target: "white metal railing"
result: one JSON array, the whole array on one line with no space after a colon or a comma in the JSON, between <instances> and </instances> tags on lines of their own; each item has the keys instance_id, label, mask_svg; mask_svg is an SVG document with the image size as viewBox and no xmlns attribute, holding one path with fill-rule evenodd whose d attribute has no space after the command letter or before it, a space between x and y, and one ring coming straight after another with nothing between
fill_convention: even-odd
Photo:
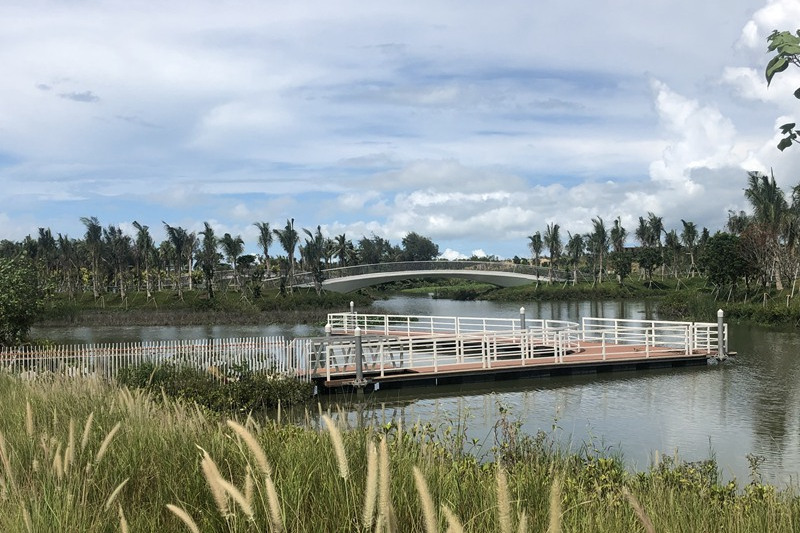
<instances>
[{"instance_id":1,"label":"white metal railing","mask_svg":"<svg viewBox=\"0 0 800 533\"><path fill-rule=\"evenodd\" d=\"M643 346L647 354L653 349L683 350L686 355L694 353L715 353L718 348L718 325L714 323L701 323L669 321L620 319L584 317L581 323L583 341L599 342L604 345L630 345ZM727 351L728 326L724 323L723 332L723 343Z\"/></svg>"},{"instance_id":2,"label":"white metal railing","mask_svg":"<svg viewBox=\"0 0 800 533\"><path fill-rule=\"evenodd\" d=\"M518 318L495 318L439 316L395 315L345 313L328 313L328 323L333 334L352 334L357 326L365 334L396 335L439 335L444 334L455 335L475 333L508 332L517 332L521 330L540 330L551 335L563 330L579 330L579 323L559 320L525 319L524 323Z\"/></svg>"},{"instance_id":3,"label":"white metal railing","mask_svg":"<svg viewBox=\"0 0 800 533\"><path fill-rule=\"evenodd\" d=\"M516 362L524 366L532 359L554 362L563 362L564 356L576 352L580 345L578 330L556 331L546 342L541 335L541 331L530 330L510 332L463 333L456 335L441 334L429 336L361 336L362 350L362 364L364 373L383 377L389 372L425 371L442 372L464 368L469 365L474 369L490 369L501 363ZM326 347L322 373L327 380L352 376L355 371L355 337L332 337Z\"/></svg>"},{"instance_id":4,"label":"white metal railing","mask_svg":"<svg viewBox=\"0 0 800 533\"><path fill-rule=\"evenodd\" d=\"M150 362L179 364L207 370L212 376L222 378L227 376L232 369L245 367L254 372L273 372L283 375L310 379L310 365L313 361L305 338L287 342L283 337L243 338L184 340L130 343L115 343L68 345L42 347L28 346L0 348L0 369L7 372L29 378L50 374L73 376L90 376L109 379L114 379L122 368Z\"/></svg>"}]
</instances>

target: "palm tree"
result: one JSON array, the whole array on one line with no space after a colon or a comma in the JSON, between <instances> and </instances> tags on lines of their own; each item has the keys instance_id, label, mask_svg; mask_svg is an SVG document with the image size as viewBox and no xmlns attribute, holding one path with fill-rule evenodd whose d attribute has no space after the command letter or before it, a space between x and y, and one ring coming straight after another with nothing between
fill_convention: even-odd
<instances>
[{"instance_id":1,"label":"palm tree","mask_svg":"<svg viewBox=\"0 0 800 533\"><path fill-rule=\"evenodd\" d=\"M206 289L210 299L214 299L213 286L213 280L216 267L219 259L217 250L218 242L213 229L208 222L204 222L204 231L199 233L203 236L201 247L198 256L198 261L206 282Z\"/></svg>"},{"instance_id":2,"label":"palm tree","mask_svg":"<svg viewBox=\"0 0 800 533\"><path fill-rule=\"evenodd\" d=\"M189 248L189 235L186 229L179 227L174 227L169 225L163 221L169 242L172 246L172 251L174 255L174 261L175 275L178 297L183 301L183 295L181 279L182 277L182 266L187 248Z\"/></svg>"},{"instance_id":3,"label":"palm tree","mask_svg":"<svg viewBox=\"0 0 800 533\"><path fill-rule=\"evenodd\" d=\"M229 233L225 233L219 242L221 248L223 253L233 269L234 283L238 289L241 289L237 268L237 263L239 256L243 253L244 247L243 239L238 234L236 237L232 237Z\"/></svg>"},{"instance_id":4,"label":"palm tree","mask_svg":"<svg viewBox=\"0 0 800 533\"><path fill-rule=\"evenodd\" d=\"M622 226L620 217L617 217L611 230L610 231L610 241L613 248L614 252L622 252L625 247L625 241L627 237L627 230Z\"/></svg>"},{"instance_id":5,"label":"palm tree","mask_svg":"<svg viewBox=\"0 0 800 533\"><path fill-rule=\"evenodd\" d=\"M792 214L783 192L778 186L772 173L770 177L756 172L748 172L748 186L745 190L745 197L750 203L754 211L752 223L757 224L766 237L767 243L767 258L769 263L762 268L773 269L777 289L781 290L783 288L779 256L781 251L780 241L791 224Z\"/></svg>"},{"instance_id":6,"label":"palm tree","mask_svg":"<svg viewBox=\"0 0 800 533\"><path fill-rule=\"evenodd\" d=\"M338 259L339 267L347 266L350 262L356 258L356 251L352 241L346 238L346 236L343 232L343 234L336 236L334 240L334 254Z\"/></svg>"},{"instance_id":7,"label":"palm tree","mask_svg":"<svg viewBox=\"0 0 800 533\"><path fill-rule=\"evenodd\" d=\"M193 261L195 253L197 250L199 245L199 241L195 232L187 232L187 240L185 258L187 262L188 281L189 291L193 290Z\"/></svg>"},{"instance_id":8,"label":"palm tree","mask_svg":"<svg viewBox=\"0 0 800 533\"><path fill-rule=\"evenodd\" d=\"M580 234L573 235L568 232L568 238L566 248L567 255L573 268L573 285L576 285L578 280L578 267L580 260L584 253L585 246L584 237Z\"/></svg>"},{"instance_id":9,"label":"palm tree","mask_svg":"<svg viewBox=\"0 0 800 533\"><path fill-rule=\"evenodd\" d=\"M269 222L255 222L254 224L259 230L258 244L261 248L263 252L265 264L265 269L269 279L271 272L270 264L269 249L273 242L273 235Z\"/></svg>"},{"instance_id":10,"label":"palm tree","mask_svg":"<svg viewBox=\"0 0 800 533\"><path fill-rule=\"evenodd\" d=\"M295 250L299 240L299 236L297 232L294 228L294 219L287 219L286 225L283 230L275 229L273 231L279 242L287 254L288 266L288 272L290 292L293 292L294 276L294 258Z\"/></svg>"},{"instance_id":11,"label":"palm tree","mask_svg":"<svg viewBox=\"0 0 800 533\"><path fill-rule=\"evenodd\" d=\"M528 237L529 241L528 246L531 253L533 257L535 266L539 267L539 260L543 247L543 242L541 234L538 230L537 232L532 235Z\"/></svg>"},{"instance_id":12,"label":"palm tree","mask_svg":"<svg viewBox=\"0 0 800 533\"><path fill-rule=\"evenodd\" d=\"M681 241L688 251L690 258L689 275L693 278L696 270L694 257L698 234L696 225L692 222L688 222L682 219L683 229L680 236L681 237Z\"/></svg>"},{"instance_id":13,"label":"palm tree","mask_svg":"<svg viewBox=\"0 0 800 533\"><path fill-rule=\"evenodd\" d=\"M80 283L80 270L78 264L79 260L77 250L76 241L70 238L66 235L59 233L57 243L59 260L64 279L63 280L70 299L74 296L74 288ZM72 274L74 273L75 286L73 284L73 279Z\"/></svg>"},{"instance_id":14,"label":"palm tree","mask_svg":"<svg viewBox=\"0 0 800 533\"><path fill-rule=\"evenodd\" d=\"M55 239L50 229L39 227L39 236L37 240L37 244L39 253L39 258L44 268L44 276L49 280L56 268L58 257L58 252Z\"/></svg>"},{"instance_id":15,"label":"palm tree","mask_svg":"<svg viewBox=\"0 0 800 533\"><path fill-rule=\"evenodd\" d=\"M90 255L92 271L92 279L93 295L96 300L99 296L99 266L102 247L102 227L96 217L81 217L81 221L86 228L85 238L84 239Z\"/></svg>"},{"instance_id":16,"label":"palm tree","mask_svg":"<svg viewBox=\"0 0 800 533\"><path fill-rule=\"evenodd\" d=\"M671 262L674 276L678 279L678 266L680 258L681 246L680 240L676 231L673 229L666 233L665 238L665 248L672 252Z\"/></svg>"},{"instance_id":17,"label":"palm tree","mask_svg":"<svg viewBox=\"0 0 800 533\"><path fill-rule=\"evenodd\" d=\"M599 272L599 282L602 283L603 279L604 259L609 247L609 237L603 220L600 216L595 219L592 219L593 227L593 231L589 239L592 249L592 253L598 258Z\"/></svg>"},{"instance_id":18,"label":"palm tree","mask_svg":"<svg viewBox=\"0 0 800 533\"><path fill-rule=\"evenodd\" d=\"M562 249L562 244L560 236L560 226L555 223L551 223L546 228L543 238L543 242L550 252L550 261L548 274L550 284L553 280L553 267L560 257Z\"/></svg>"},{"instance_id":19,"label":"palm tree","mask_svg":"<svg viewBox=\"0 0 800 533\"><path fill-rule=\"evenodd\" d=\"M145 280L146 292L146 297L148 301L152 298L151 283L150 260L154 246L154 242L149 233L149 227L141 224L137 221L133 221L133 225L137 230L137 234L135 244L135 252L137 276L141 280L142 274ZM144 268L143 275L141 268L144 263Z\"/></svg>"},{"instance_id":20,"label":"palm tree","mask_svg":"<svg viewBox=\"0 0 800 533\"><path fill-rule=\"evenodd\" d=\"M126 276L125 276L131 255L131 241L130 237L124 234L121 229L110 224L108 228L103 230L103 234L108 261L111 266L113 274L122 301L126 298Z\"/></svg>"},{"instance_id":21,"label":"palm tree","mask_svg":"<svg viewBox=\"0 0 800 533\"><path fill-rule=\"evenodd\" d=\"M325 239L321 232L321 227L318 225L314 233L304 228L303 230L308 237L305 241L305 245L303 249L304 260L307 266L312 272L314 280L315 288L318 294L321 292L323 278L321 265L325 255Z\"/></svg>"},{"instance_id":22,"label":"palm tree","mask_svg":"<svg viewBox=\"0 0 800 533\"><path fill-rule=\"evenodd\" d=\"M635 232L635 237L639 242L642 247L648 248L652 246L651 229L647 222L647 220L640 216L638 219L639 224Z\"/></svg>"}]
</instances>

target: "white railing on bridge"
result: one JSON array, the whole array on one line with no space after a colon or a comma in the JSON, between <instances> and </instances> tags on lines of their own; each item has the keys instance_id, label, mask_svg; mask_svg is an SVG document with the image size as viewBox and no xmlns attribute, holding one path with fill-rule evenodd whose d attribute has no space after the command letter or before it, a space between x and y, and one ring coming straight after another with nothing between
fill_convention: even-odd
<instances>
[{"instance_id":1,"label":"white railing on bridge","mask_svg":"<svg viewBox=\"0 0 800 533\"><path fill-rule=\"evenodd\" d=\"M245 368L257 373L276 373L280 375L311 379L308 370L312 363L305 339L287 341L282 337L257 337L249 338L207 339L127 343L116 343L65 345L45 347L28 346L0 348L0 370L32 379L44 375L88 376L109 379L116 378L122 368L148 363L186 365L208 371L213 377L224 378L235 368Z\"/></svg>"}]
</instances>

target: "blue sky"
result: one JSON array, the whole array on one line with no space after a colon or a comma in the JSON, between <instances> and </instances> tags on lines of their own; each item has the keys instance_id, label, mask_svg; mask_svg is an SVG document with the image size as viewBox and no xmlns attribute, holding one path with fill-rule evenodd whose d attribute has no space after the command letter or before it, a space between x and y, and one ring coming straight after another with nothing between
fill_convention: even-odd
<instances>
[{"instance_id":1,"label":"blue sky","mask_svg":"<svg viewBox=\"0 0 800 533\"><path fill-rule=\"evenodd\" d=\"M93 216L132 232L133 220L149 226L157 239L164 239L162 221L199 231L208 220L218 233L242 234L249 252L256 252L256 220L280 227L292 217L297 227L320 227L327 236L344 233L354 240L375 233L397 243L411 230L432 238L450 258L482 253L506 257L527 255L527 236L555 221L571 233L588 231L595 216L610 222L618 215L632 234L638 218L651 211L663 218L667 228L679 228L681 218L715 230L723 227L729 209L747 209L743 194L747 170L773 171L785 191L799 182L800 149L778 152L776 124L787 122L800 108L791 93L800 85L800 72L785 71L768 90L763 79L767 35L774 29L795 29L800 23L800 4L794 0L505 1L299 2L184 0L158 6L150 1L7 1L0 6L0 94L0 238L18 240L44 227L79 238L85 232L79 218Z\"/></svg>"}]
</instances>

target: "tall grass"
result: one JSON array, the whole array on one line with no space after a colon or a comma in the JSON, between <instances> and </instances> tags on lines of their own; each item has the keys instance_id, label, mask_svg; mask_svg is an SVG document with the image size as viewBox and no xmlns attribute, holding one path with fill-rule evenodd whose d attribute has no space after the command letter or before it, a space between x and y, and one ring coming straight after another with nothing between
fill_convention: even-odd
<instances>
[{"instance_id":1,"label":"tall grass","mask_svg":"<svg viewBox=\"0 0 800 533\"><path fill-rule=\"evenodd\" d=\"M645 472L629 474L618 459L587 452L564 454L545 437L508 433L499 445L493 462L484 462L464 450L456 431L435 437L424 424L349 430L336 413L327 413L303 427L249 417L231 421L180 400L153 399L145 393L93 381L60 381L29 383L0 376L0 531L157 531L162 532L245 531L521 531L730 531L734 532L793 531L800 522L800 501L795 493L754 482L743 487L720 481L713 463L689 465L666 459Z\"/></svg>"}]
</instances>

